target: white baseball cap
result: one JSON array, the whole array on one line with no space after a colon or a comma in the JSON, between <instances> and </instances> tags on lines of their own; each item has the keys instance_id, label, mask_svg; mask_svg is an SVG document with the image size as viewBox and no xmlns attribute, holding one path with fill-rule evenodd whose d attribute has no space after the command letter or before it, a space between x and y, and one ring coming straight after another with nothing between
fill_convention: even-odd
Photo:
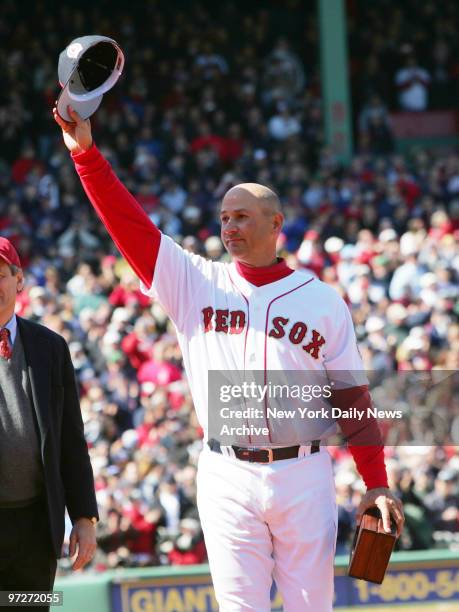
<instances>
[{"instance_id":1,"label":"white baseball cap","mask_svg":"<svg viewBox=\"0 0 459 612\"><path fill-rule=\"evenodd\" d=\"M71 105L78 114L84 119L90 117L98 108L102 100L103 94L110 90L116 83L122 72L124 64L124 54L117 42L105 36L91 35L74 39L59 56L58 69L59 82L62 88L57 101L57 112L66 121L72 120L67 111L67 106Z\"/></svg>"}]
</instances>

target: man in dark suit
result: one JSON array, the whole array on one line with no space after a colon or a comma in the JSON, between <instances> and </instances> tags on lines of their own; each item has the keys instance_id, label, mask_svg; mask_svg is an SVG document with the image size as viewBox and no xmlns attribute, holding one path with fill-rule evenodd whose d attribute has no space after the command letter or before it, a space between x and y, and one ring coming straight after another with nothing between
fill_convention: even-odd
<instances>
[{"instance_id":1,"label":"man in dark suit","mask_svg":"<svg viewBox=\"0 0 459 612\"><path fill-rule=\"evenodd\" d=\"M74 372L67 344L63 338L45 327L19 317L15 315L16 296L22 290L24 282L19 256L9 240L0 236L0 590L14 590L45 591L52 590L55 576L57 558L61 556L66 506L73 524L69 553L72 557L78 553L72 566L75 570L84 567L92 558L96 548L95 525L98 519L93 476L85 439Z\"/></svg>"}]
</instances>

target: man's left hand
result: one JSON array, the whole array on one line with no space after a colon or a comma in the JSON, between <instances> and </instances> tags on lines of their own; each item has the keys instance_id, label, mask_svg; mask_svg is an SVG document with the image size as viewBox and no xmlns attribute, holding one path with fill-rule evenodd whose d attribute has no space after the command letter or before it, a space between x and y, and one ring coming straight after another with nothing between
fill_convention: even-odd
<instances>
[{"instance_id":1,"label":"man's left hand","mask_svg":"<svg viewBox=\"0 0 459 612\"><path fill-rule=\"evenodd\" d=\"M73 571L81 569L92 560L96 550L96 536L95 527L89 518L80 518L75 521L70 537L69 556L72 557L76 554L78 548L78 554L72 566Z\"/></svg>"},{"instance_id":2,"label":"man's left hand","mask_svg":"<svg viewBox=\"0 0 459 612\"><path fill-rule=\"evenodd\" d=\"M383 527L387 533L391 533L390 520L391 515L395 521L397 528L397 537L399 537L403 529L404 521L405 521L402 503L388 488L381 487L368 490L363 497L358 507L356 516L357 524L360 524L364 512L369 508L376 506L380 510L383 522Z\"/></svg>"}]
</instances>

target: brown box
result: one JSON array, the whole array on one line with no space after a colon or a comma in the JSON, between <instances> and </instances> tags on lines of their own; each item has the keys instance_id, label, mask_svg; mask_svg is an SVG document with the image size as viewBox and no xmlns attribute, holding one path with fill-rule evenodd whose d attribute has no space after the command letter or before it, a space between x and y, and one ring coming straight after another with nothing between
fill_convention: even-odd
<instances>
[{"instance_id":1,"label":"brown box","mask_svg":"<svg viewBox=\"0 0 459 612\"><path fill-rule=\"evenodd\" d=\"M360 525L356 530L350 557L350 561L348 571L348 575L352 577L380 584L382 583L396 540L396 524L391 519L391 534L384 532L383 524L380 512L378 508L374 507L367 510L363 516Z\"/></svg>"}]
</instances>

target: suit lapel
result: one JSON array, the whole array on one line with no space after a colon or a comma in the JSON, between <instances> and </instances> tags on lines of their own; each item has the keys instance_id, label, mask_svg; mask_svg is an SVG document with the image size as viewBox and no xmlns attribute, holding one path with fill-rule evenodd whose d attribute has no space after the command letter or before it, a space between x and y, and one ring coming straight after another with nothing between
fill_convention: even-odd
<instances>
[{"instance_id":1,"label":"suit lapel","mask_svg":"<svg viewBox=\"0 0 459 612\"><path fill-rule=\"evenodd\" d=\"M50 356L50 348L47 339L37 332L35 328L31 326L27 320L17 317L18 328L23 346L31 388L32 402L36 413L41 439L42 455L43 453L44 445L49 426L50 384L50 375L51 371Z\"/></svg>"}]
</instances>

